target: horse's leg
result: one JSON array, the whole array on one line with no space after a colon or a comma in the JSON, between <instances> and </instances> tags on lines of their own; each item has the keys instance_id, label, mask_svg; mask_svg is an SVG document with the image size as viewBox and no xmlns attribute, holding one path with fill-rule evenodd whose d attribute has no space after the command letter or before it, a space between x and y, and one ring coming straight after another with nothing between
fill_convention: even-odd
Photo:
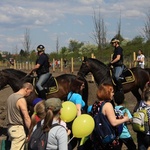
<instances>
[{"instance_id":1,"label":"horse's leg","mask_svg":"<svg viewBox=\"0 0 150 150\"><path fill-rule=\"evenodd\" d=\"M131 91L134 96L136 97L137 101L136 107L135 105L133 112L134 110L134 113L137 109L141 100L141 93L140 95L139 91L138 88L134 89Z\"/></svg>"}]
</instances>

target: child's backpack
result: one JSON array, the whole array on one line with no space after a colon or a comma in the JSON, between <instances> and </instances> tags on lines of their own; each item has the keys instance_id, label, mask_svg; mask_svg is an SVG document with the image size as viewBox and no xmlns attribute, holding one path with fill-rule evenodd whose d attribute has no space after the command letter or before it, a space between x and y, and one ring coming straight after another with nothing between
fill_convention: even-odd
<instances>
[{"instance_id":1,"label":"child's backpack","mask_svg":"<svg viewBox=\"0 0 150 150\"><path fill-rule=\"evenodd\" d=\"M102 145L109 144L107 143L112 143L113 141L116 137L114 128L112 127L107 118L102 112L103 104L104 106L105 102L103 102L100 107L99 110L98 115L97 113L94 117L95 125L95 127L92 133L91 137L93 141L93 142L97 142L101 144Z\"/></svg>"},{"instance_id":2,"label":"child's backpack","mask_svg":"<svg viewBox=\"0 0 150 150\"><path fill-rule=\"evenodd\" d=\"M132 127L135 132L140 132L147 133L149 130L149 123L148 119L149 121L148 116L148 107L141 107L139 108L138 108L136 112L133 113L133 118Z\"/></svg>"},{"instance_id":3,"label":"child's backpack","mask_svg":"<svg viewBox=\"0 0 150 150\"><path fill-rule=\"evenodd\" d=\"M37 127L31 136L28 144L28 150L46 150L47 143L48 137L48 132L44 132L41 125L41 121L40 120L37 124ZM54 124L53 124L51 128L52 128L59 125L58 123Z\"/></svg>"}]
</instances>

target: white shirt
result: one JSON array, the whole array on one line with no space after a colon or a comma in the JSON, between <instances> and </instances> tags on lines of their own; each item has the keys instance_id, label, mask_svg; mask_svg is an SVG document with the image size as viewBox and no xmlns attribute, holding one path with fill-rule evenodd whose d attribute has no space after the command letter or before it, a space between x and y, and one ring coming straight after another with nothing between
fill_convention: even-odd
<instances>
[{"instance_id":1,"label":"white shirt","mask_svg":"<svg viewBox=\"0 0 150 150\"><path fill-rule=\"evenodd\" d=\"M144 60L142 62L139 62L139 65L143 64L144 66L145 63L144 58L146 57L142 54L140 55L138 55L137 58L138 62L140 60Z\"/></svg>"}]
</instances>

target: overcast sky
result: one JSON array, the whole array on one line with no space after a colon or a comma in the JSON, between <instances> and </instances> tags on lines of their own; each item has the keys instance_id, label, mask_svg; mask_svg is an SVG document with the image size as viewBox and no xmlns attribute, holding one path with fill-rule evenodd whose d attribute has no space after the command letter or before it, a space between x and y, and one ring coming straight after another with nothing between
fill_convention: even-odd
<instances>
[{"instance_id":1,"label":"overcast sky","mask_svg":"<svg viewBox=\"0 0 150 150\"><path fill-rule=\"evenodd\" d=\"M35 49L39 44L43 44L46 48L46 52L48 53L56 51L56 40L58 36L59 42L59 48L64 46L68 46L69 40L73 39L82 42L95 44L91 37L94 30L94 26L92 17L94 11L98 13L100 9L100 11L105 23L107 30L107 40L109 41L117 32L117 28L119 20L121 13L121 33L124 38L128 39L132 39L136 36L142 34L142 29L144 26L146 19L146 14L150 9L150 4L149 0L0 0L0 51L8 51L12 53L20 52L20 49L24 49L22 44L24 38L25 30L28 29L30 30L31 45L31 49Z\"/></svg>"}]
</instances>

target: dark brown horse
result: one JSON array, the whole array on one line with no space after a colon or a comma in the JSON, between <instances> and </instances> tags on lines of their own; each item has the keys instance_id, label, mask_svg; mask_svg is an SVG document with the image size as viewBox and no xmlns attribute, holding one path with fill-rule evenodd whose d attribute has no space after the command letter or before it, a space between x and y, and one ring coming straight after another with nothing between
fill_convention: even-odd
<instances>
[{"instance_id":1,"label":"dark brown horse","mask_svg":"<svg viewBox=\"0 0 150 150\"><path fill-rule=\"evenodd\" d=\"M22 83L27 82L33 83L33 78L32 76L28 76L27 73L24 72L19 70L11 69L5 69L0 71L0 90L4 88L7 85L9 85L12 89L15 92L19 90L22 84ZM47 98L56 97L61 99L62 100L66 100L68 94L71 90L71 86L77 86L78 85L77 83L74 85L73 84L76 80L78 83L77 77L76 75L70 74L63 74L61 75L56 77L56 78L58 85L58 91L54 93L50 94L47 94ZM82 79L80 78L84 83L85 87L82 92L82 97L86 104L87 104L88 98L88 85L87 81L83 78ZM34 91L27 99L28 106L32 106L32 103L34 99L38 97L37 93ZM75 87L77 88L79 87Z\"/></svg>"},{"instance_id":2,"label":"dark brown horse","mask_svg":"<svg viewBox=\"0 0 150 150\"><path fill-rule=\"evenodd\" d=\"M78 73L79 76L83 76L84 78L90 71L93 74L95 81L98 85L102 83L112 83L112 78L110 74L110 68L100 61L96 59L89 58L85 58L83 61ZM129 69L131 70L135 79L133 82L123 84L123 87L124 93L130 92L131 90L132 94L136 97L138 103L140 102L141 98L141 96L139 92L139 88L142 91L147 81L148 83L149 79L149 74L146 70L139 68L133 68ZM127 71L129 71L128 69Z\"/></svg>"}]
</instances>

